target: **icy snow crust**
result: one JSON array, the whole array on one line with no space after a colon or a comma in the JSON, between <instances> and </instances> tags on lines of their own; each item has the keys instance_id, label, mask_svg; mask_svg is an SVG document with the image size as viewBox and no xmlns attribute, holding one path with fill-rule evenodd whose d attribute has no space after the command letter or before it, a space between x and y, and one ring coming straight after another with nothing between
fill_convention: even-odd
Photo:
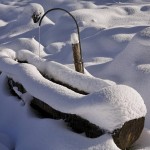
<instances>
[{"instance_id":1,"label":"icy snow crust","mask_svg":"<svg viewBox=\"0 0 150 150\"><path fill-rule=\"evenodd\" d=\"M67 128L61 120L42 119L36 118L30 110L29 105L32 95L40 99L61 111L77 114L106 130L111 131L122 126L125 121L144 116L147 111L145 128L139 140L133 145L133 149L138 150L145 150L150 149L149 138L150 121L149 84L149 74L150 70L149 63L149 43L150 33L149 22L150 0L109 0L105 1L93 0L85 1L53 0L49 1L33 0L31 2L21 1L0 0L0 45L0 70L4 72L0 76L0 149L31 150L51 149L66 150L118 150L111 136L107 134L95 139L88 139L83 135L74 133ZM72 57L71 42L70 35L76 32L75 26L69 16L62 12L54 12L46 16L43 20L42 25L39 32L38 24L34 24L31 17L34 12L43 14L47 10L55 7L60 7L66 9L74 15L78 22L81 36L81 43L86 74L83 75L74 71ZM11 96L7 89L7 84L6 75L23 84L28 93L21 95L23 101L19 102L16 97ZM69 84L86 91L89 95L85 96L76 93L62 86L54 84L43 77L39 72L43 72L51 78L55 78ZM18 63L17 60L27 61L31 64ZM75 35L73 42L79 42ZM38 36L41 31L40 40Z\"/></svg>"}]
</instances>

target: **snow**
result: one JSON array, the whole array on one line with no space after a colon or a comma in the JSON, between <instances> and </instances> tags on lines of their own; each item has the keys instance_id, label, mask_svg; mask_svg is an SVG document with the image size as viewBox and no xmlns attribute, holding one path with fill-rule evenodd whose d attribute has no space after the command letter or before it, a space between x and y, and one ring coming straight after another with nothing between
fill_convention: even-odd
<instances>
[{"instance_id":1,"label":"snow","mask_svg":"<svg viewBox=\"0 0 150 150\"><path fill-rule=\"evenodd\" d=\"M54 108L63 112L70 113L78 114L83 117L94 123L102 128L112 132L115 128L119 128L127 121L131 120L135 118L139 118L146 115L146 108L140 95L128 87L118 85L110 86L106 84L104 89L100 88L96 92L87 96L83 96L75 93L68 89L61 86L56 85L44 78L34 66L29 64L21 64L16 62L8 57L5 58L4 56L9 56L3 54L0 61L0 70L7 74L12 78L22 84L30 95L42 100L50 105ZM89 81L89 86L88 84L82 87L86 90L86 86L90 87L90 83L94 83L95 80L91 81L85 77L81 74L77 77L78 82L73 81L79 84L85 80ZM100 111L104 115L97 116ZM62 70L58 68L56 65L55 70ZM107 119L105 124L105 118L109 118ZM53 73L56 71L52 69ZM20 76L16 78L17 74ZM61 74L65 74L62 71ZM83 78L80 80L80 76ZM103 83L99 83L100 86ZM136 102L136 107L134 106ZM66 78L69 80L69 77ZM5 52L6 54L6 49Z\"/></svg>"},{"instance_id":2,"label":"snow","mask_svg":"<svg viewBox=\"0 0 150 150\"><path fill-rule=\"evenodd\" d=\"M73 70L67 67L56 62L50 61L47 62L47 61L43 59L38 57L29 51L25 50L19 50L17 54L17 58L15 59L18 59L22 61L26 61L32 64L38 68L38 69L44 73L50 78L54 78L59 81L59 80L62 81L62 82L72 86L75 88L82 90L88 93L94 92L102 88L110 85L115 84L115 83L111 81L107 81L93 77L88 75L84 75Z\"/></svg>"},{"instance_id":3,"label":"snow","mask_svg":"<svg viewBox=\"0 0 150 150\"><path fill-rule=\"evenodd\" d=\"M147 28L136 34L126 48L116 57L114 61L113 61L109 64L107 66L103 71L102 76L106 74L107 78L111 80L114 80L111 78L115 78L118 76L120 84L121 83L125 83L130 86L131 86L137 90L141 95L144 99L147 106L149 112L149 91L145 90L149 88L149 43L149 33L148 35L149 28ZM149 124L149 120L150 119L145 120L148 122L147 124ZM148 111L147 118L149 115L149 113ZM123 71L126 70L126 72ZM142 79L142 80L140 79L141 77ZM116 73L117 70L117 75ZM110 76L112 77L107 77Z\"/></svg>"},{"instance_id":4,"label":"snow","mask_svg":"<svg viewBox=\"0 0 150 150\"><path fill-rule=\"evenodd\" d=\"M77 33L72 33L71 36L71 42L72 44L76 44L80 42L79 41Z\"/></svg>"},{"instance_id":5,"label":"snow","mask_svg":"<svg viewBox=\"0 0 150 150\"><path fill-rule=\"evenodd\" d=\"M0 0L0 70L1 72L0 77L0 149L5 150L15 149L16 150L39 150L43 149L80 150L119 150L109 133L94 139L88 139L85 135L72 132L65 124L62 120L45 119L41 119L34 115L29 105L33 95L56 109L63 112L76 114L84 118L110 132L117 128L121 128L126 121L142 117L146 115L146 120L143 132L138 140L132 145L132 149L137 150L146 150L150 149L149 138L150 140L150 106L149 97L150 81L149 77L150 69L150 26L149 28L150 20L149 16L150 6L150 0L114 0L100 1L96 0L80 1L59 0L43 1L37 0L25 1L27 0L13 2L9 0ZM79 42L75 25L70 16L63 12L54 11L44 17L40 29L37 22L36 25L31 18L34 13L41 16L48 10L56 7L60 7L69 11L76 19L79 25L80 32L85 74L74 72L72 50L71 44L75 44ZM23 100L19 101L18 98L11 95L8 89L7 80L6 76L10 77L22 84L28 92L23 94L19 92L17 87L13 88ZM53 83L42 76L41 72L50 78L54 78L74 87L89 93L88 95L79 94L63 86ZM28 61L28 64L24 63L20 63L20 61Z\"/></svg>"},{"instance_id":6,"label":"snow","mask_svg":"<svg viewBox=\"0 0 150 150\"><path fill-rule=\"evenodd\" d=\"M85 115L79 114L94 123L109 131L113 131L114 129L119 128L123 125L124 122L131 120L134 118L139 118L146 115L146 109L142 99L141 96L132 89L124 85L113 85L115 86L111 86L104 88L98 92L92 94L86 97L86 101L90 100L89 105L89 106L86 104L83 109L80 105L78 108L79 109L76 113L80 112L81 111ZM102 114L99 116L95 115L99 112ZM84 108L88 107L87 108L87 109Z\"/></svg>"}]
</instances>

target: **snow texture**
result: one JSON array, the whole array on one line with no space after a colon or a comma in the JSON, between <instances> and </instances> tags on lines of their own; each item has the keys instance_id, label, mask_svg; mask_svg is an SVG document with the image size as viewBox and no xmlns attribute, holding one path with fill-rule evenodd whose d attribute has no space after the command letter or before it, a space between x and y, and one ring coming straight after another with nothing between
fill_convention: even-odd
<instances>
[{"instance_id":1,"label":"snow texture","mask_svg":"<svg viewBox=\"0 0 150 150\"><path fill-rule=\"evenodd\" d=\"M71 36L71 43L74 44L78 44L79 43L78 34L76 33L72 33Z\"/></svg>"},{"instance_id":2,"label":"snow texture","mask_svg":"<svg viewBox=\"0 0 150 150\"><path fill-rule=\"evenodd\" d=\"M21 64L13 60L14 59L14 54L12 50L6 49L0 53L0 70L8 75L15 80L22 84L29 93L33 96L45 102L57 110L67 113L72 113L81 116L86 119L104 129L111 132L116 129L121 127L125 122L133 119L142 117L146 115L146 108L142 98L138 93L131 88L124 85L119 85L109 86L101 89L96 92L89 95L85 96L80 95L68 89L53 83L44 78L39 72L35 66L29 64L23 63ZM61 71L61 75L63 76L61 69L56 66L54 71L51 66L49 72L52 71L56 74L55 70ZM88 84L88 79L83 75L79 73L79 76L82 75L82 80L79 80L78 84L80 82L84 82L84 76ZM45 70L45 62L44 65L40 66L42 69L40 70ZM30 57L30 59L34 60L34 57ZM94 82L90 81L91 84L94 84ZM24 56L23 54L23 58L27 58ZM35 61L39 63L41 61ZM100 113L100 116L96 115ZM8 53L11 54L9 57ZM78 82L79 77L77 77ZM84 86L83 89L85 92ZM19 73L19 77L17 76ZM66 78L69 79L69 77Z\"/></svg>"},{"instance_id":3,"label":"snow texture","mask_svg":"<svg viewBox=\"0 0 150 150\"><path fill-rule=\"evenodd\" d=\"M0 69L1 73L0 76L0 150L39 150L43 149L68 150L119 150L112 139L111 135L106 134L98 138L92 139L86 138L85 135L74 133L66 126L62 120L44 119L37 118L30 109L30 102L33 96L38 98L55 108L63 112L74 113L84 118L106 130L112 132L114 129L122 127L125 122L133 119L142 117L146 115L146 120L143 132L138 140L132 145L132 149L137 150L150 150L150 104L149 100L150 94L150 79L149 75L150 71L150 21L149 17L150 7L150 0L93 0L83 1L77 0L73 1L65 0L54 0L48 1L34 0L28 1L24 0L20 1L0 0ZM49 9L59 7L68 10L76 19L80 28L81 46L85 70L85 75L74 71L71 43L79 43L79 38L73 33L77 33L75 25L70 16L63 12L59 11L55 11L48 14L44 17L41 26L33 22L32 17L34 13L41 16ZM21 83L27 91L27 93L21 94L15 86L14 89L23 100L18 102L18 98L11 95L8 89L7 80L7 76ZM53 83L42 76L41 72L50 78L54 78L79 89L83 90L89 94L85 96L77 93L63 86ZM28 61L29 63L21 63L18 61Z\"/></svg>"}]
</instances>

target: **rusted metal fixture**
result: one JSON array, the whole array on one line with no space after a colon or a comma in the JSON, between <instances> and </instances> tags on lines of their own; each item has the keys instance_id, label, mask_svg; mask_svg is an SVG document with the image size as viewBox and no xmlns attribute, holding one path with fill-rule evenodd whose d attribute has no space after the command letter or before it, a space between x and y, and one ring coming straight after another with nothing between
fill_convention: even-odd
<instances>
[{"instance_id":1,"label":"rusted metal fixture","mask_svg":"<svg viewBox=\"0 0 150 150\"><path fill-rule=\"evenodd\" d=\"M45 15L46 17L46 14L52 11L59 10L63 11L67 13L71 16L74 21L76 25L78 37L78 43L72 43L73 54L75 69L77 72L84 73L84 66L82 57L81 42L80 38L79 27L77 22L75 18L71 13L64 9L60 8L54 8L52 9L51 9L45 12L43 16L41 18L39 22L39 26L41 26L42 21L44 17Z\"/></svg>"}]
</instances>

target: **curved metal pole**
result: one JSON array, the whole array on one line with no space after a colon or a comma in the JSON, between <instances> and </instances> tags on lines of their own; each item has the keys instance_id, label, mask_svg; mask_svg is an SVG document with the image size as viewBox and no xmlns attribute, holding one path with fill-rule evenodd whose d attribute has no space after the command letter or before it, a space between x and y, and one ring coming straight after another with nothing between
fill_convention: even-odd
<instances>
[{"instance_id":1,"label":"curved metal pole","mask_svg":"<svg viewBox=\"0 0 150 150\"><path fill-rule=\"evenodd\" d=\"M72 18L73 19L76 25L76 28L77 28L77 33L78 33L79 47L80 47L80 56L81 56L81 59L82 59L82 52L81 52L81 40L80 39L79 27L77 22L74 16L70 12L67 11L68 10L62 9L62 8L54 8L47 11L44 14L41 18L39 22L39 26L41 26L41 25L43 18L46 16L47 13L51 12L51 11L54 11L54 10L61 10L61 11L64 11L69 14ZM83 70L82 73L84 73L84 67L83 67ZM83 65L83 62L82 62L82 65ZM81 60L82 61L82 60Z\"/></svg>"}]
</instances>

